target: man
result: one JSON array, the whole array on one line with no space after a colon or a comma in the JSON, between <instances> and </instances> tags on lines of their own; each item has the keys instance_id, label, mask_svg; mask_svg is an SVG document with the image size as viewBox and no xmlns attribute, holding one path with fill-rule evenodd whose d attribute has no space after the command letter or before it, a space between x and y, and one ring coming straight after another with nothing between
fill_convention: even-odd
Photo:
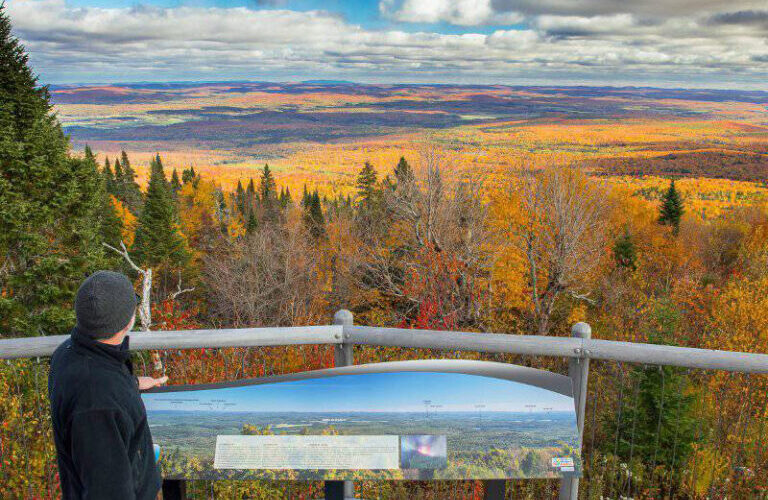
<instances>
[{"instance_id":1,"label":"man","mask_svg":"<svg viewBox=\"0 0 768 500\"><path fill-rule=\"evenodd\" d=\"M165 383L168 378L135 377L130 359L127 335L134 325L137 300L132 284L123 274L107 271L98 271L85 280L78 290L75 302L76 325L69 338L53 353L48 385L52 420L63 500L155 500L160 489L161 478L155 462L152 440L140 391Z\"/></svg>"}]
</instances>

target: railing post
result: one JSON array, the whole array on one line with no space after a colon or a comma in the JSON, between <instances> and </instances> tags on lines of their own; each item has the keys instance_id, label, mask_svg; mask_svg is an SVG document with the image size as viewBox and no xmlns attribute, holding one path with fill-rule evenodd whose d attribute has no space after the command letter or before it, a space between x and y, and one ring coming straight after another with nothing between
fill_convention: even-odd
<instances>
[{"instance_id":1,"label":"railing post","mask_svg":"<svg viewBox=\"0 0 768 500\"><path fill-rule=\"evenodd\" d=\"M589 358L585 356L581 353L583 357L569 358L569 374L573 382L574 401L578 431L578 448L581 452L582 446L588 384L589 362ZM563 478L561 481L560 496L560 500L578 500L579 478L574 477L572 478ZM587 339L591 339L591 328L589 324L580 322L573 325L571 331L571 336L575 338Z\"/></svg>"},{"instance_id":2,"label":"railing post","mask_svg":"<svg viewBox=\"0 0 768 500\"><path fill-rule=\"evenodd\" d=\"M354 483L351 481L325 481L325 500L343 500L347 498L354 498L355 494L354 489ZM353 352L353 345L345 342L343 337L341 344L335 344L334 349L334 359L336 367L354 365ZM341 309L334 314L333 325L351 326L353 323L353 315L349 310Z\"/></svg>"},{"instance_id":3,"label":"railing post","mask_svg":"<svg viewBox=\"0 0 768 500\"><path fill-rule=\"evenodd\" d=\"M162 496L163 500L186 500L186 481L180 480L163 480L162 485Z\"/></svg>"},{"instance_id":4,"label":"railing post","mask_svg":"<svg viewBox=\"0 0 768 500\"><path fill-rule=\"evenodd\" d=\"M506 496L506 481L502 479L498 480L483 480L484 488L484 500L504 500Z\"/></svg>"}]
</instances>

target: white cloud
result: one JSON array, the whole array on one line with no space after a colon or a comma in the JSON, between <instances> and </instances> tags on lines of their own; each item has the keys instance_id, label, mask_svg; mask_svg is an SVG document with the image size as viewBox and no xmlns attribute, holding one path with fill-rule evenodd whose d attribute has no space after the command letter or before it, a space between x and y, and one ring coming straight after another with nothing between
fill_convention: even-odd
<instances>
[{"instance_id":1,"label":"white cloud","mask_svg":"<svg viewBox=\"0 0 768 500\"><path fill-rule=\"evenodd\" d=\"M7 8L15 30L30 51L33 65L46 81L115 81L248 78L285 79L325 76L371 81L517 81L521 78L562 81L595 80L652 84L657 81L675 80L700 85L717 82L722 86L735 86L739 82L761 82L768 74L768 37L758 14L718 17L711 13L654 20L631 12L594 15L547 14L530 17L527 29L499 29L489 34L472 32L472 27L462 34L365 29L328 12L272 9L178 7L164 9L143 7L125 8L70 7L62 0L8 0ZM490 3L451 3L453 10L445 10L446 1L439 1L412 13L425 19L443 19L448 16L467 24L487 22Z\"/></svg>"},{"instance_id":2,"label":"white cloud","mask_svg":"<svg viewBox=\"0 0 768 500\"><path fill-rule=\"evenodd\" d=\"M495 24L499 25L519 23L524 17L513 12L499 13L495 12L491 4L491 0L404 0L400 3L396 0L380 0L379 9L382 14L399 21L413 23L434 23L445 22L456 25L469 26L475 26L485 24Z\"/></svg>"},{"instance_id":3,"label":"white cloud","mask_svg":"<svg viewBox=\"0 0 768 500\"><path fill-rule=\"evenodd\" d=\"M725 10L740 10L765 8L765 0L492 0L491 5L495 12L507 12L512 11L530 15L552 14L557 15L591 16L617 14L625 13L660 18L674 16L698 16L708 12L717 12Z\"/></svg>"},{"instance_id":4,"label":"white cloud","mask_svg":"<svg viewBox=\"0 0 768 500\"><path fill-rule=\"evenodd\" d=\"M586 17L580 16L563 16L543 15L538 17L535 21L536 26L548 33L559 34L592 35L600 33L621 32L629 29L635 26L636 22L634 16L630 14L614 14L614 15Z\"/></svg>"}]
</instances>

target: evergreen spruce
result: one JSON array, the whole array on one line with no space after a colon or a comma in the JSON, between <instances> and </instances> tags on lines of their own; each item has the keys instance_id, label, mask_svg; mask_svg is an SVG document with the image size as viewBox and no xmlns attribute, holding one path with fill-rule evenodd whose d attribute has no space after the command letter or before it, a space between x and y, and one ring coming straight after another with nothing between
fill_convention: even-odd
<instances>
[{"instance_id":1,"label":"evergreen spruce","mask_svg":"<svg viewBox=\"0 0 768 500\"><path fill-rule=\"evenodd\" d=\"M125 204L125 179L122 167L119 159L115 159L114 166L114 176L115 180L113 192L114 196L120 200Z\"/></svg>"},{"instance_id":2,"label":"evergreen spruce","mask_svg":"<svg viewBox=\"0 0 768 500\"><path fill-rule=\"evenodd\" d=\"M183 170L182 175L182 182L183 184L187 184L194 181L195 177L195 172L193 167L191 167L188 169Z\"/></svg>"},{"instance_id":3,"label":"evergreen spruce","mask_svg":"<svg viewBox=\"0 0 768 500\"><path fill-rule=\"evenodd\" d=\"M68 156L69 143L52 109L47 88L40 86L28 65L28 58L24 48L14 36L4 5L0 2L0 229L0 322L0 332L7 336L65 334L74 325L73 302L75 292L85 276L105 265L105 253L100 241L98 213L103 179L95 163Z\"/></svg>"},{"instance_id":4,"label":"evergreen spruce","mask_svg":"<svg viewBox=\"0 0 768 500\"><path fill-rule=\"evenodd\" d=\"M398 185L408 184L414 180L414 174L410 166L403 156L399 161L394 170L395 179Z\"/></svg>"},{"instance_id":5,"label":"evergreen spruce","mask_svg":"<svg viewBox=\"0 0 768 500\"><path fill-rule=\"evenodd\" d=\"M265 165L260 179L259 194L262 202L267 202L276 199L277 193L276 182L267 163Z\"/></svg>"},{"instance_id":6,"label":"evergreen spruce","mask_svg":"<svg viewBox=\"0 0 768 500\"><path fill-rule=\"evenodd\" d=\"M309 196L307 204L304 205L304 222L311 235L316 239L325 236L325 219L323 213L322 206L318 192L316 189L313 194Z\"/></svg>"},{"instance_id":7,"label":"evergreen spruce","mask_svg":"<svg viewBox=\"0 0 768 500\"><path fill-rule=\"evenodd\" d=\"M636 270L636 261L637 257L636 252L636 247L628 228L626 228L623 234L615 240L613 247L613 254L616 264L621 267L633 270Z\"/></svg>"},{"instance_id":8,"label":"evergreen spruce","mask_svg":"<svg viewBox=\"0 0 768 500\"><path fill-rule=\"evenodd\" d=\"M249 210L247 199L245 191L242 186L242 185L239 179L238 181L235 194L235 207L239 214L244 218L248 216Z\"/></svg>"},{"instance_id":9,"label":"evergreen spruce","mask_svg":"<svg viewBox=\"0 0 768 500\"><path fill-rule=\"evenodd\" d=\"M99 233L101 241L118 248L122 240L122 235L123 223L119 216L112 199L112 195L107 189L108 183L115 180L111 176L103 175L103 179L98 188L98 196L100 200L100 208L96 213L99 220ZM84 153L84 161L88 163L90 168L97 169L95 156L90 147L86 145ZM108 258L110 258L114 267L119 267L122 263L119 256L107 254ZM109 163L105 162L105 170L111 174L111 170L107 170Z\"/></svg>"},{"instance_id":10,"label":"evergreen spruce","mask_svg":"<svg viewBox=\"0 0 768 500\"><path fill-rule=\"evenodd\" d=\"M357 182L358 198L361 204L369 206L373 203L376 194L377 174L373 166L369 162L365 162L364 166L361 170L357 178Z\"/></svg>"},{"instance_id":11,"label":"evergreen spruce","mask_svg":"<svg viewBox=\"0 0 768 500\"><path fill-rule=\"evenodd\" d=\"M131 163L130 162L127 154L125 150L121 150L121 164L123 165L124 169L128 171L132 171ZM131 180L135 179L132 176Z\"/></svg>"},{"instance_id":12,"label":"evergreen spruce","mask_svg":"<svg viewBox=\"0 0 768 500\"><path fill-rule=\"evenodd\" d=\"M105 157L104 166L102 172L104 179L105 183L105 187L108 193L114 196L116 187L116 180L111 167L108 157Z\"/></svg>"},{"instance_id":13,"label":"evergreen spruce","mask_svg":"<svg viewBox=\"0 0 768 500\"><path fill-rule=\"evenodd\" d=\"M679 231L680 222L684 211L684 206L682 198L676 188L674 180L671 180L669 187L662 198L662 202L660 208L659 223L672 226L675 234Z\"/></svg>"},{"instance_id":14,"label":"evergreen spruce","mask_svg":"<svg viewBox=\"0 0 768 500\"><path fill-rule=\"evenodd\" d=\"M248 218L246 224L246 232L249 234L253 233L258 227L258 220L255 213L255 209L250 209L248 214Z\"/></svg>"},{"instance_id":15,"label":"evergreen spruce","mask_svg":"<svg viewBox=\"0 0 768 500\"><path fill-rule=\"evenodd\" d=\"M281 200L281 205L283 209L286 209L292 202L292 198L290 193L290 189L286 186L283 196Z\"/></svg>"},{"instance_id":16,"label":"evergreen spruce","mask_svg":"<svg viewBox=\"0 0 768 500\"><path fill-rule=\"evenodd\" d=\"M670 366L637 366L631 372L624 390L625 397L620 418L617 414L610 417L608 423L609 436L604 440L606 452L613 453L615 449L620 459L626 462L632 457L633 461L648 466L649 473L653 464L665 466L672 474L679 474L686 464L696 438L696 430L699 424L694 416L695 390L684 370ZM680 321L680 312L674 307L661 303L653 312L651 320L654 325L648 335L648 343L667 344L674 336Z\"/></svg>"},{"instance_id":17,"label":"evergreen spruce","mask_svg":"<svg viewBox=\"0 0 768 500\"><path fill-rule=\"evenodd\" d=\"M247 209L248 207L249 219L252 215L256 219L256 209L258 205L258 199L253 178L250 178L247 186L245 190L245 194Z\"/></svg>"},{"instance_id":18,"label":"evergreen spruce","mask_svg":"<svg viewBox=\"0 0 768 500\"><path fill-rule=\"evenodd\" d=\"M181 183L176 169L174 168L172 172L170 187L175 197L181 189L182 185Z\"/></svg>"},{"instance_id":19,"label":"evergreen spruce","mask_svg":"<svg viewBox=\"0 0 768 500\"><path fill-rule=\"evenodd\" d=\"M170 186L165 176L162 163L158 155L151 161L151 170L145 203L138 220L138 224L132 251L133 256L140 265L158 268L167 272L183 268L188 263L190 256L186 241L180 231L176 206Z\"/></svg>"},{"instance_id":20,"label":"evergreen spruce","mask_svg":"<svg viewBox=\"0 0 768 500\"><path fill-rule=\"evenodd\" d=\"M263 215L264 219L272 221L277 220L279 215L278 208L279 201L277 195L277 189L275 180L268 165L265 164L260 180L259 189L259 197L261 206L263 209Z\"/></svg>"},{"instance_id":21,"label":"evergreen spruce","mask_svg":"<svg viewBox=\"0 0 768 500\"><path fill-rule=\"evenodd\" d=\"M136 180L136 175L135 171L132 167L130 161L126 152L122 150L120 159L115 159L115 179L116 184L115 195L128 209L133 215L138 215L141 209L143 202L143 195Z\"/></svg>"}]
</instances>

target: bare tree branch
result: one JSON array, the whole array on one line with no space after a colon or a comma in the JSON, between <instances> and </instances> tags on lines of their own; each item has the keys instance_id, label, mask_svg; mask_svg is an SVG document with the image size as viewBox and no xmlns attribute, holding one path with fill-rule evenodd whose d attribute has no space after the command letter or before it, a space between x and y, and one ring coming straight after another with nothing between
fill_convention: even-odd
<instances>
[{"instance_id":1,"label":"bare tree branch","mask_svg":"<svg viewBox=\"0 0 768 500\"><path fill-rule=\"evenodd\" d=\"M177 290L168 295L168 300L173 301L179 296L185 293L191 292L195 290L195 287L185 288L187 289L182 289L182 283L181 270L178 271Z\"/></svg>"}]
</instances>

